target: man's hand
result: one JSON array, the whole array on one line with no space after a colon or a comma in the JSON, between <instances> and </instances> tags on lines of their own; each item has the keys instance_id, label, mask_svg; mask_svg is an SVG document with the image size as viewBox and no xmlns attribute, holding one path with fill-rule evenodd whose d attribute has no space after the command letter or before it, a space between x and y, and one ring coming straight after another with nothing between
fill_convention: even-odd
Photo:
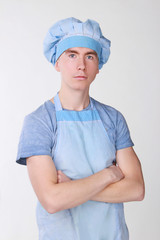
<instances>
[{"instance_id":1,"label":"man's hand","mask_svg":"<svg viewBox=\"0 0 160 240\"><path fill-rule=\"evenodd\" d=\"M111 175L113 178L112 184L113 183L117 182L123 179L124 177L124 175L119 167L115 165L111 165L113 166L108 167L108 171L109 170Z\"/></svg>"},{"instance_id":2,"label":"man's hand","mask_svg":"<svg viewBox=\"0 0 160 240\"><path fill-rule=\"evenodd\" d=\"M64 174L61 170L58 170L57 173L57 182L60 183L71 181L71 179Z\"/></svg>"}]
</instances>

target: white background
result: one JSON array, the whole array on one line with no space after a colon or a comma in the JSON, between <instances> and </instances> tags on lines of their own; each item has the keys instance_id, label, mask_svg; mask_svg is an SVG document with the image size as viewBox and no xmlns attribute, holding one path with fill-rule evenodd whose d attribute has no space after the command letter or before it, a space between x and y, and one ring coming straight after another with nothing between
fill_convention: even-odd
<instances>
[{"instance_id":1,"label":"white background","mask_svg":"<svg viewBox=\"0 0 160 240\"><path fill-rule=\"evenodd\" d=\"M38 233L35 216L36 197L30 184L26 167L15 163L19 138L24 117L56 94L60 86L60 76L47 61L43 55L42 42L49 27L58 20L72 16L84 21L90 18L99 22L105 36L111 40L112 45L110 58L108 62L102 69L90 89L90 95L97 100L114 107L121 111L126 118L135 146L134 148L141 161L146 185L146 196L143 202L125 203L125 212L130 234L130 240L158 240L160 233L160 209L159 205L160 199L159 191L160 187L159 174L160 170L160 143L159 139L160 131L160 72L159 68L160 56L160 2L155 0L100 0L96 1L90 0L82 0L78 1L72 0L63 1L57 0L5 0L0 2L0 115L0 152L1 156L0 163L0 240L29 240L38 239Z\"/></svg>"}]
</instances>

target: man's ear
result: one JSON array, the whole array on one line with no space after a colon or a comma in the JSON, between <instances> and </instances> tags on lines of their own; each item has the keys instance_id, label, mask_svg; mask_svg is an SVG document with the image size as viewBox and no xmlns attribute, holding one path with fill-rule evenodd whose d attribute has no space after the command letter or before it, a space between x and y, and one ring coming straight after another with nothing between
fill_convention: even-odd
<instances>
[{"instance_id":1,"label":"man's ear","mask_svg":"<svg viewBox=\"0 0 160 240\"><path fill-rule=\"evenodd\" d=\"M56 71L60 72L59 63L58 59L55 64L55 67Z\"/></svg>"}]
</instances>

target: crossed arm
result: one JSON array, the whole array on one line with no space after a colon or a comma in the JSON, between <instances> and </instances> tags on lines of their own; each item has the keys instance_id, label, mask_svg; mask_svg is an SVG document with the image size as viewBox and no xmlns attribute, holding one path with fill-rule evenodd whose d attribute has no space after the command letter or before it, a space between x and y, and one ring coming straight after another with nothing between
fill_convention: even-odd
<instances>
[{"instance_id":1,"label":"crossed arm","mask_svg":"<svg viewBox=\"0 0 160 240\"><path fill-rule=\"evenodd\" d=\"M117 151L116 158L118 164L124 175L124 177L115 183L113 183L107 186L101 191L95 195L89 200L116 203L121 202L138 201L143 200L144 196L144 182L140 163L133 149L134 148L128 148ZM70 180L63 172L59 171L58 172L58 183L68 181Z\"/></svg>"},{"instance_id":2,"label":"crossed arm","mask_svg":"<svg viewBox=\"0 0 160 240\"><path fill-rule=\"evenodd\" d=\"M140 162L132 147L127 148L123 149L117 151L116 158L118 164L124 175L124 178L117 182L109 185L109 186L105 188L97 194L91 198L93 199L91 200L99 201L115 203L124 202L134 201L138 201L143 200L145 191L144 184L143 176Z\"/></svg>"},{"instance_id":3,"label":"crossed arm","mask_svg":"<svg viewBox=\"0 0 160 240\"><path fill-rule=\"evenodd\" d=\"M144 196L144 182L141 167L139 160L134 151L132 147L127 148L123 149L117 151L116 158L118 166L112 166L108 168L98 172L88 177L82 179L70 181L61 181L61 183L58 182L59 175L57 175L57 171L53 162L50 156L43 155L39 156L34 156L27 158L27 166L30 179L35 192L39 200L43 206L48 212L53 213L65 209L71 208L79 205L89 200L117 203L119 202L138 201L143 200Z\"/></svg>"}]
</instances>

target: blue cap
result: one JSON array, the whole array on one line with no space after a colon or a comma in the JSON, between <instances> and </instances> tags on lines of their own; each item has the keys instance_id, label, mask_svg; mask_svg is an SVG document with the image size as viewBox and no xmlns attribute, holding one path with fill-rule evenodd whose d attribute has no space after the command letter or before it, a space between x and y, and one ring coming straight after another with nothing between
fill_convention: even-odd
<instances>
[{"instance_id":1,"label":"blue cap","mask_svg":"<svg viewBox=\"0 0 160 240\"><path fill-rule=\"evenodd\" d=\"M108 39L103 36L99 25L96 21L88 19L85 23L79 20L72 17L70 18L64 19L59 21L52 26L49 30L43 42L44 54L49 62L50 62L54 65L61 54L66 50L70 48L77 47L82 47L89 48L93 50L97 53L99 61L99 69L101 69L104 63L105 64L106 63L109 57L110 53L110 47L111 43Z\"/></svg>"}]
</instances>

